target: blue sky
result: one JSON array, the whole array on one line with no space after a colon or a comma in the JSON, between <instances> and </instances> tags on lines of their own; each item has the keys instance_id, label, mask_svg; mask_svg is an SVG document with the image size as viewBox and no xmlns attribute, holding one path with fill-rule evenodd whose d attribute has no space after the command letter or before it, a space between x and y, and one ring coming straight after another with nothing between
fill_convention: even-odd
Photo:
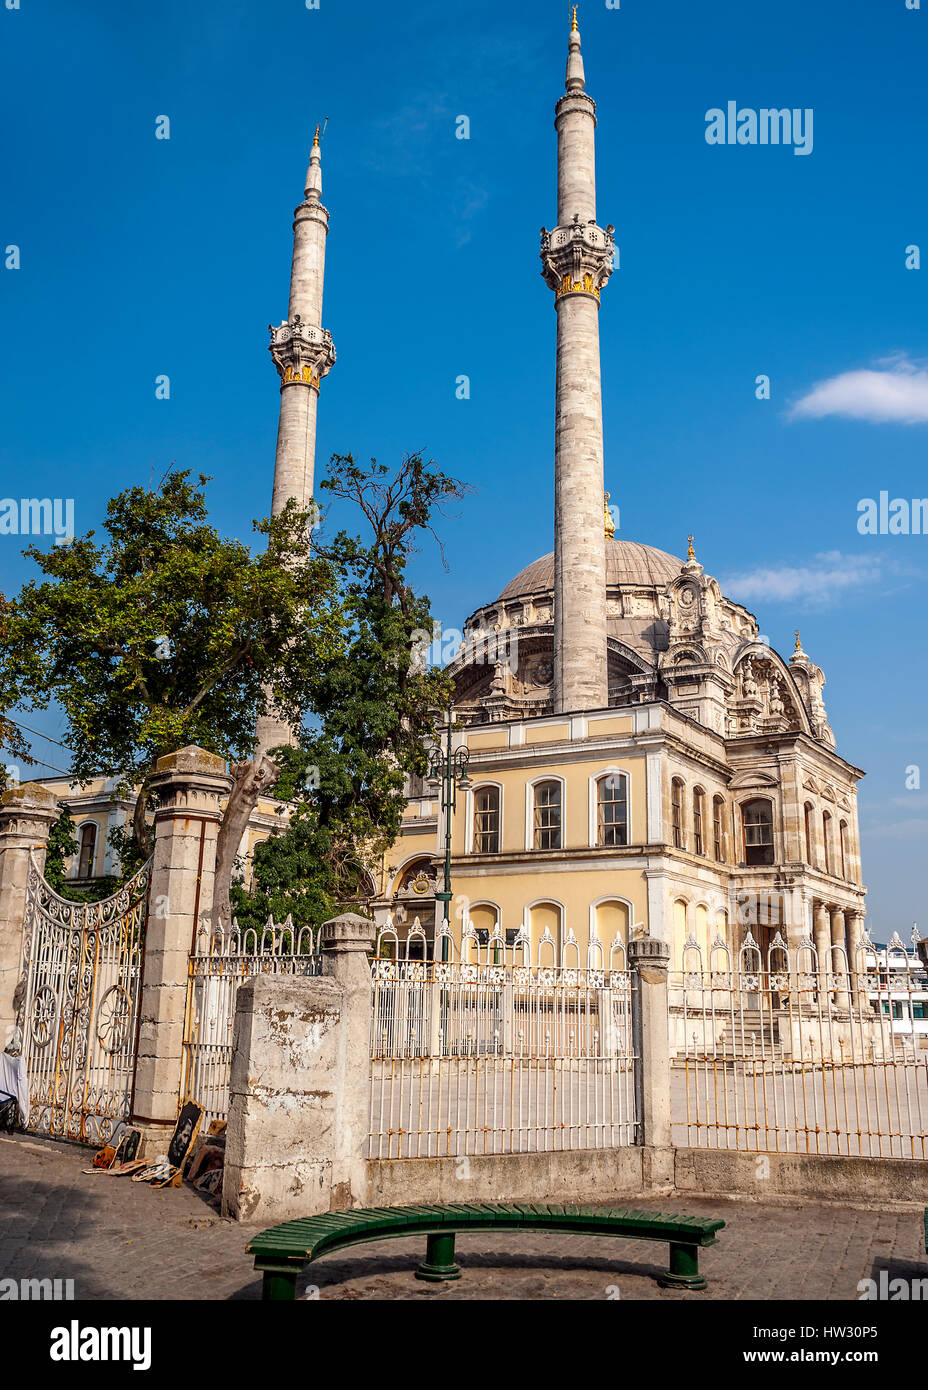
<instances>
[{"instance_id":1,"label":"blue sky","mask_svg":"<svg viewBox=\"0 0 928 1390\"><path fill-rule=\"evenodd\" d=\"M278 397L265 326L286 316L291 227L315 122L327 114L323 197L331 212L324 318L339 352L321 400L316 469L335 450L390 461L417 447L478 489L447 525L448 574L427 550L415 566L445 627L453 627L552 542L554 313L539 273L538 228L555 220L553 103L563 88L568 6L475 0L466 5L287 0L137 5L20 0L20 10L0 9L0 84L5 136L0 245L21 247L21 269L0 268L3 495L74 496L78 532L97 523L110 493L176 464L210 473L214 522L243 538L269 505ZM928 244L924 99L928 14L897 0L782 0L775 6L622 0L618 11L587 0L580 13L588 87L598 103L598 220L615 223L621 266L604 293L601 316L607 485L620 509L620 535L682 554L693 530L700 559L785 653L799 625L805 649L827 672L826 704L844 757L868 771L860 799L870 923L877 938L921 920L928 792L906 789L906 767L928 763L924 590L928 536L857 534L858 499L926 495L928 270L906 270L905 247ZM706 144L706 111L732 100L742 107L813 108L814 149ZM0 584L13 593L30 571L16 537L0 538ZM771 400L755 400L755 377L770 375ZM170 375L171 400L155 400L157 374ZM157 116L171 117L171 140L155 140ZM471 140L455 139L457 115L470 116ZM471 400L455 399L458 375L471 377Z\"/></svg>"}]
</instances>

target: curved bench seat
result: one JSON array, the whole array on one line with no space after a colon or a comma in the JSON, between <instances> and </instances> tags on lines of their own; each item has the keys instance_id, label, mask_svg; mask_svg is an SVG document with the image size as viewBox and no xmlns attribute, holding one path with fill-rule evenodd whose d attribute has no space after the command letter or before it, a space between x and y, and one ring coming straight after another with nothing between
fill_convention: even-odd
<instances>
[{"instance_id":1,"label":"curved bench seat","mask_svg":"<svg viewBox=\"0 0 928 1390\"><path fill-rule=\"evenodd\" d=\"M425 1236L427 1245L425 1261L416 1269L416 1278L439 1282L459 1278L462 1272L454 1262L455 1235L479 1231L532 1230L664 1241L670 1245L670 1268L657 1281L664 1287L706 1288L706 1280L698 1271L698 1249L716 1243L716 1232L724 1226L724 1221L621 1207L514 1203L475 1203L467 1204L416 1205L335 1212L288 1221L258 1234L247 1246L264 1278L263 1298L283 1301L295 1298L296 1278L306 1264L338 1249L377 1240Z\"/></svg>"}]
</instances>

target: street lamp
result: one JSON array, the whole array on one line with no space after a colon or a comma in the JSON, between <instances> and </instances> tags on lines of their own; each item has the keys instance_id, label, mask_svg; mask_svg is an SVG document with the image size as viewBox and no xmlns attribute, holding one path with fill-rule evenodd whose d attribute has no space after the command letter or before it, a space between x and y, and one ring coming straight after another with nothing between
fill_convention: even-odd
<instances>
[{"instance_id":1,"label":"street lamp","mask_svg":"<svg viewBox=\"0 0 928 1390\"><path fill-rule=\"evenodd\" d=\"M453 712L449 707L445 724L440 728L440 743L431 749L428 756L428 783L440 787L440 806L444 821L445 840L444 853L443 890L435 893L436 900L444 904L443 920L444 932L442 939L442 961L447 959L447 944L450 927L452 822L458 788L465 790L472 785L467 776L469 749L463 745L452 752Z\"/></svg>"}]
</instances>

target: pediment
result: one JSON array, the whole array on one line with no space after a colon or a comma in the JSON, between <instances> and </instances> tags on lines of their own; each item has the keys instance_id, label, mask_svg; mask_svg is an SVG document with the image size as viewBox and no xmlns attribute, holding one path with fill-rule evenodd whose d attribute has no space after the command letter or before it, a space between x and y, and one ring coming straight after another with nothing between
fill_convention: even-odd
<instances>
[{"instance_id":1,"label":"pediment","mask_svg":"<svg viewBox=\"0 0 928 1390\"><path fill-rule=\"evenodd\" d=\"M770 775L759 770L754 771L746 770L737 774L728 785L731 790L737 790L745 788L764 787L775 787L779 785L777 779Z\"/></svg>"}]
</instances>

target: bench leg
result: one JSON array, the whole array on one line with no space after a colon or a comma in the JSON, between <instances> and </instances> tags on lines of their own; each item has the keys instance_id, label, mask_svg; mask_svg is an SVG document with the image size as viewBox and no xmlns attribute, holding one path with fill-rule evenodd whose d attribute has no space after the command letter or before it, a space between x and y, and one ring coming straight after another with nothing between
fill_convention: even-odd
<instances>
[{"instance_id":1,"label":"bench leg","mask_svg":"<svg viewBox=\"0 0 928 1390\"><path fill-rule=\"evenodd\" d=\"M296 1296L297 1271L264 1270L263 1274L262 1301L294 1301Z\"/></svg>"},{"instance_id":2,"label":"bench leg","mask_svg":"<svg viewBox=\"0 0 928 1390\"><path fill-rule=\"evenodd\" d=\"M670 1267L668 1272L658 1278L658 1286L670 1288L683 1288L693 1290L701 1290L707 1288L707 1280L698 1271L699 1246L693 1245L670 1243Z\"/></svg>"},{"instance_id":3,"label":"bench leg","mask_svg":"<svg viewBox=\"0 0 928 1390\"><path fill-rule=\"evenodd\" d=\"M455 1243L455 1232L427 1235L427 1247L425 1261L419 1265L415 1272L415 1278L431 1282L441 1282L460 1279L462 1270L454 1263Z\"/></svg>"}]
</instances>

